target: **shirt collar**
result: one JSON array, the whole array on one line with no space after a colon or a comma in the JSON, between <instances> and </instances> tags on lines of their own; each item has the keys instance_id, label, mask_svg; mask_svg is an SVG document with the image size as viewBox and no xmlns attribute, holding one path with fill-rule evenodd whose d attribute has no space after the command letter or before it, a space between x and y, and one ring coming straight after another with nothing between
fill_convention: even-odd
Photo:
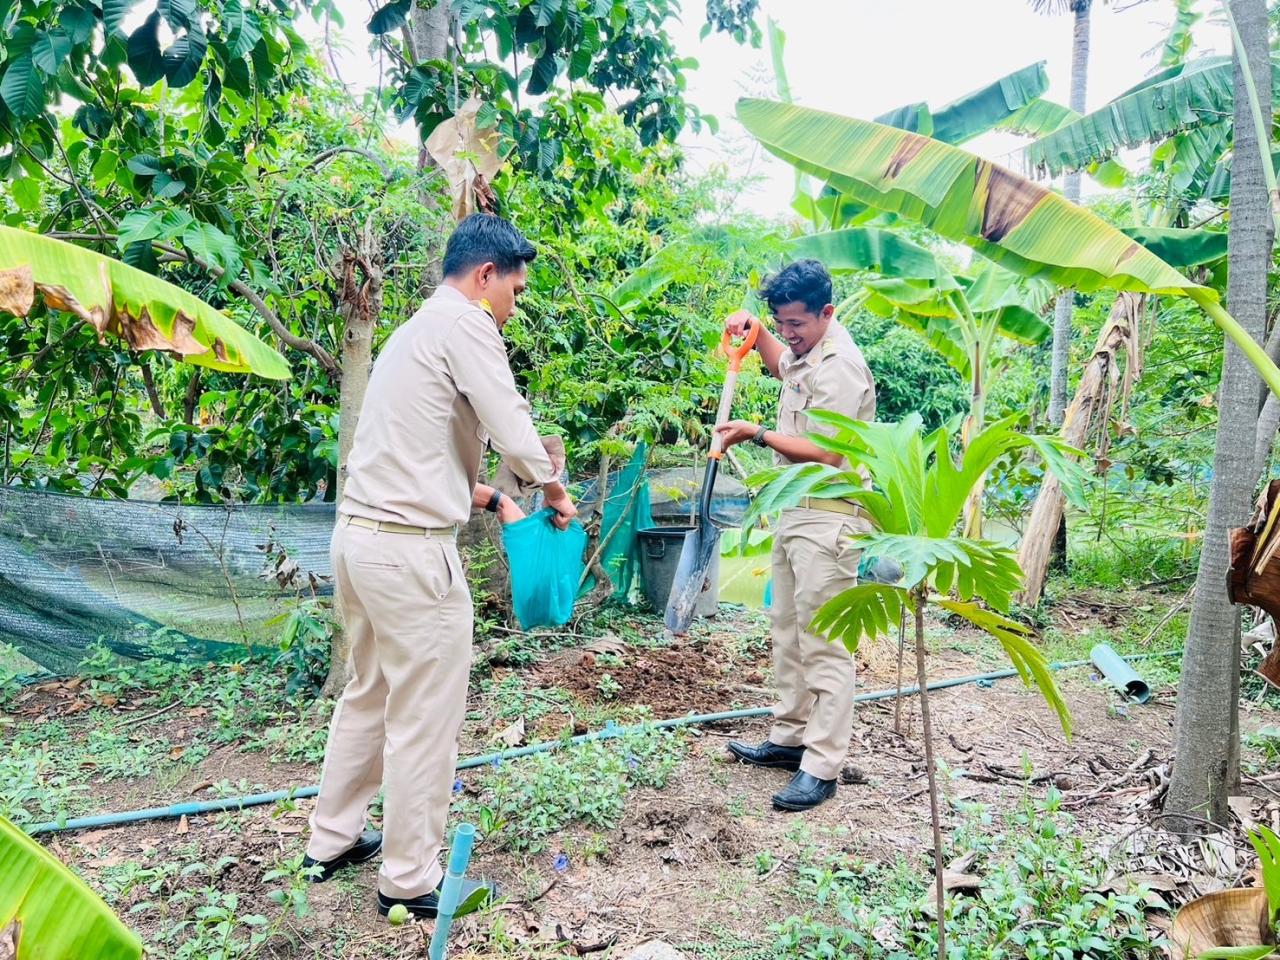
<instances>
[{"instance_id":1,"label":"shirt collar","mask_svg":"<svg viewBox=\"0 0 1280 960\"><path fill-rule=\"evenodd\" d=\"M443 282L435 290L434 295L448 299L463 302L470 302L462 292L456 288Z\"/></svg>"}]
</instances>

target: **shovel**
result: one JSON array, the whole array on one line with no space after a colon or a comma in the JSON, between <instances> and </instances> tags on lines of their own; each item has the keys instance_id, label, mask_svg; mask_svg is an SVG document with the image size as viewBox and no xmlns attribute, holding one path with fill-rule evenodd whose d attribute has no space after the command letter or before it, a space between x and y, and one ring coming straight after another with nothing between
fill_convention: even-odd
<instances>
[{"instance_id":1,"label":"shovel","mask_svg":"<svg viewBox=\"0 0 1280 960\"><path fill-rule=\"evenodd\" d=\"M714 428L701 492L697 524L685 537L665 613L665 626L675 634L685 634L692 620L699 597L709 587L708 572L717 552L720 530L713 523L710 516L711 499L722 453L722 437ZM729 362L715 423L716 428L728 420L736 381L742 362L752 349L759 334L759 322L752 322L746 331L743 342L735 347L727 329L719 346Z\"/></svg>"}]
</instances>

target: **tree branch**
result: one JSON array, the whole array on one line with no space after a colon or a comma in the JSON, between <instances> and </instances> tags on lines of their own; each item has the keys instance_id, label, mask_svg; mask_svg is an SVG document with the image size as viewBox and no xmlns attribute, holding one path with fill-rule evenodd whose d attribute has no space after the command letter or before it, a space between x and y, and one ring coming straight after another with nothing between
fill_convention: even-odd
<instances>
[{"instance_id":1,"label":"tree branch","mask_svg":"<svg viewBox=\"0 0 1280 960\"><path fill-rule=\"evenodd\" d=\"M377 166L385 179L390 181L391 177L390 169L384 161L371 151L360 147L343 145L331 148L323 151L303 166L302 170L314 169L335 156L342 153L350 153L362 156L369 160Z\"/></svg>"},{"instance_id":2,"label":"tree branch","mask_svg":"<svg viewBox=\"0 0 1280 960\"><path fill-rule=\"evenodd\" d=\"M149 362L146 358L134 356L141 370L141 377L154 414L162 420L167 419L167 415L157 391Z\"/></svg>"}]
</instances>

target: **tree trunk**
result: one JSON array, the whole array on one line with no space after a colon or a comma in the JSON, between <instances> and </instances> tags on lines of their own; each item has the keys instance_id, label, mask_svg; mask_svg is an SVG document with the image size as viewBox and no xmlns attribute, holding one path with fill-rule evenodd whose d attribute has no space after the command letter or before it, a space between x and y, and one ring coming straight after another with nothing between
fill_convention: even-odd
<instances>
[{"instance_id":1,"label":"tree trunk","mask_svg":"<svg viewBox=\"0 0 1280 960\"><path fill-rule=\"evenodd\" d=\"M938 947L936 956L946 958L945 924L944 854L942 840L940 817L940 807L936 774L924 645L924 613L928 595L921 589L913 595L915 624L915 646L917 677L921 708L922 727L933 838L935 874L935 904L938 929Z\"/></svg>"},{"instance_id":2,"label":"tree trunk","mask_svg":"<svg viewBox=\"0 0 1280 960\"><path fill-rule=\"evenodd\" d=\"M1049 423L1056 427L1062 424L1066 407L1074 292L1067 289L1057 299L1054 322L1050 386ZM1080 3L1074 14L1071 75L1070 108L1080 114L1086 111L1087 76L1090 42L1090 3ZM1074 203L1078 203L1080 198L1080 172L1067 173L1064 182L1064 197Z\"/></svg>"},{"instance_id":3,"label":"tree trunk","mask_svg":"<svg viewBox=\"0 0 1280 960\"><path fill-rule=\"evenodd\" d=\"M1254 474L1259 477L1264 477L1269 470L1272 451L1277 434L1280 429L1280 398L1269 391L1260 413L1257 427L1254 462Z\"/></svg>"},{"instance_id":4,"label":"tree trunk","mask_svg":"<svg viewBox=\"0 0 1280 960\"><path fill-rule=\"evenodd\" d=\"M1141 366L1140 319L1145 298L1134 294L1121 292L1114 302L1109 319L1100 332L1093 354L1083 371L1074 399L1066 411L1061 430L1061 438L1073 447L1084 449L1095 427L1105 431L1107 418L1117 394L1120 356L1127 355L1125 386L1120 391L1121 398L1127 396L1127 388L1139 377ZM1020 604L1032 606L1038 603L1042 594L1057 532L1064 515L1065 500L1057 477L1046 471L1019 549L1018 561L1024 575L1024 586L1017 599Z\"/></svg>"},{"instance_id":5,"label":"tree trunk","mask_svg":"<svg viewBox=\"0 0 1280 960\"><path fill-rule=\"evenodd\" d=\"M415 63L447 59L454 23L449 13L450 7L449 0L436 0L429 5L425 2L413 6L410 21L409 37L412 43L412 57ZM421 294L425 297L430 296L442 281L443 249L440 256L433 258L423 273ZM418 169L423 171L435 168L435 163L422 142L419 146ZM429 184L424 182L419 198L423 205L434 209L437 201L431 192Z\"/></svg>"},{"instance_id":6,"label":"tree trunk","mask_svg":"<svg viewBox=\"0 0 1280 960\"><path fill-rule=\"evenodd\" d=\"M360 232L356 248L344 250L335 272L340 285L338 312L343 322L341 361L342 367L339 408L339 447L335 503L340 505L346 480L347 465L367 386L372 359L372 342L382 304L383 268L380 238L376 235L370 219ZM349 639L344 629L335 630L330 651L330 667L322 693L328 697L340 693L348 677Z\"/></svg>"},{"instance_id":7,"label":"tree trunk","mask_svg":"<svg viewBox=\"0 0 1280 960\"><path fill-rule=\"evenodd\" d=\"M987 359L984 355L985 345L980 343L972 359L970 411L964 426L962 440L965 450L985 425L985 398L986 386L984 375ZM966 501L964 536L971 539L981 539L983 535L983 521L982 510L985 479L985 474L974 485Z\"/></svg>"},{"instance_id":8,"label":"tree trunk","mask_svg":"<svg viewBox=\"0 0 1280 960\"><path fill-rule=\"evenodd\" d=\"M1254 470L1257 429L1258 375L1245 357L1232 343L1225 344L1210 502L1179 686L1175 731L1175 763L1165 806L1166 812L1206 818L1224 826L1228 823L1227 796L1238 780L1239 611L1226 598L1225 579L1229 562L1227 529L1242 525L1250 516L1257 475ZM1235 72L1235 112L1228 257L1228 306L1233 316L1249 334L1261 343L1266 323L1267 270L1271 257L1274 229L1258 143L1238 55ZM1231 0L1231 6L1254 76L1264 116L1271 116L1270 65L1266 0ZM1166 821L1173 831L1188 832L1197 822L1176 817Z\"/></svg>"}]
</instances>

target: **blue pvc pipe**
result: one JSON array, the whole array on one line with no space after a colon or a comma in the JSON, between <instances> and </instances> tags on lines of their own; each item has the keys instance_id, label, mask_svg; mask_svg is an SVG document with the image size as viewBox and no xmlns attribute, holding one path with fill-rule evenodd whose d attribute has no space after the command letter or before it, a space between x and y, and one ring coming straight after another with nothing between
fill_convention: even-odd
<instances>
[{"instance_id":1,"label":"blue pvc pipe","mask_svg":"<svg viewBox=\"0 0 1280 960\"><path fill-rule=\"evenodd\" d=\"M24 828L31 835L113 826L156 819L170 819L246 808L289 799L315 797L319 791L318 785L231 798L175 804L168 806L74 818L61 823L53 821ZM666 729L741 719L759 718L772 715L772 707L762 707L703 714L694 714L622 727L609 720L601 730L565 739L559 739L481 755L461 760L455 768L459 771L477 768L552 750L617 737L651 728ZM936 681L927 685L928 691L933 691L1015 677L1019 675L1013 668ZM895 698L900 694L896 688L857 694L854 702L869 702ZM1128 656L1120 659L1130 662L1181 655L1181 650ZM1049 663L1052 671L1091 665L1090 659ZM918 695L919 687L913 685L901 688L901 696Z\"/></svg>"},{"instance_id":2,"label":"blue pvc pipe","mask_svg":"<svg viewBox=\"0 0 1280 960\"><path fill-rule=\"evenodd\" d=\"M1105 679L1130 699L1140 704L1145 704L1150 698L1150 690L1148 684L1133 670L1131 666L1108 645L1100 643L1091 648L1091 661Z\"/></svg>"},{"instance_id":3,"label":"blue pvc pipe","mask_svg":"<svg viewBox=\"0 0 1280 960\"><path fill-rule=\"evenodd\" d=\"M455 832L439 900L437 921L429 947L429 960L443 960L446 952L448 935L459 901L463 878L470 859L476 830L471 823L461 823Z\"/></svg>"}]
</instances>

